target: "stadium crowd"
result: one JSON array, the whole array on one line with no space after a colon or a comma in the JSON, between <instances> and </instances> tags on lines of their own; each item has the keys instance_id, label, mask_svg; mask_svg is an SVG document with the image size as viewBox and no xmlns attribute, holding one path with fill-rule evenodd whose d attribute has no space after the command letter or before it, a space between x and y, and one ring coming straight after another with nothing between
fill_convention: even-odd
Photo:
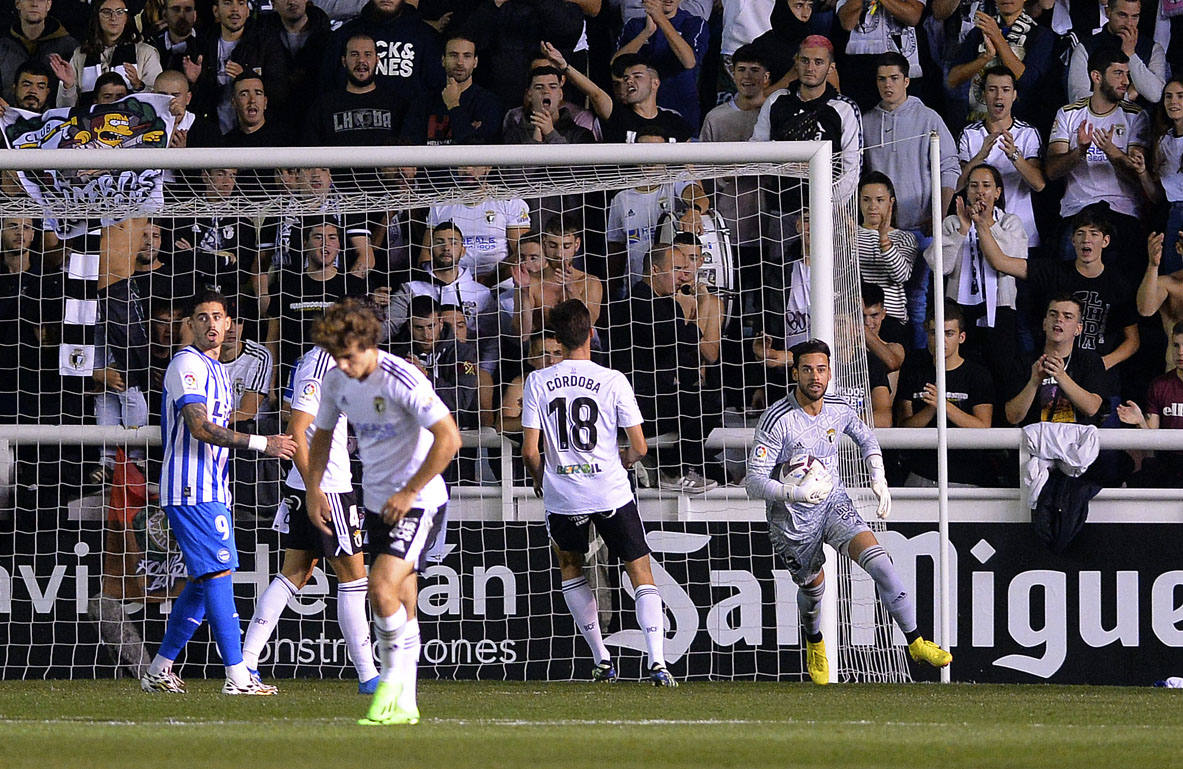
<instances>
[{"instance_id":1,"label":"stadium crowd","mask_svg":"<svg viewBox=\"0 0 1183 769\"><path fill-rule=\"evenodd\" d=\"M870 391L842 393L853 401L870 400L876 427L934 425L933 338L946 335L950 424L969 428L1057 421L1149 428L1183 428L1183 9L1176 2L1019 0L453 0L14 0L0 36L4 110L86 109L152 90L171 96L175 148L705 141L829 140L855 200ZM34 218L6 218L0 231L0 417L4 422L147 424L159 408L161 374L184 335L180 308L198 289L216 287L235 300L236 323L223 352L239 397L235 420L277 419L287 378L310 344L309 327L325 306L344 296L369 296L385 319L385 344L423 369L465 430L488 426L517 435L524 374L562 356L545 327L548 308L577 297L592 310L595 356L630 375L650 433L678 435L658 442L652 484L689 494L740 481L702 445L710 430L757 412L787 392L792 344L809 337L809 218L799 187L746 177L630 187L609 195L534 199L495 197L500 170L473 166L442 173L406 169L212 169L173 174L166 193L175 201L198 199L226 215L133 220L116 225L128 268L100 275L95 374L80 388L58 375L64 264L78 242L61 240ZM452 185L484 201L357 214L346 203L364 174L398 190ZM1124 456L1116 471L1131 484L1181 485L1183 463ZM1012 481L1015 462L984 453L955 465L955 482L982 485ZM243 216L233 200L250 198L297 199L316 215ZM925 484L936 478L932 455L912 451L896 458L894 482ZM486 453L466 449L451 481L488 482ZM932 276L940 273L950 298L944 330L930 322ZM110 481L115 456L88 457L87 481ZM944 219L932 222L929 178L940 175ZM929 169L928 135L941 135L941 166ZM9 175L3 194L26 194Z\"/></svg>"}]
</instances>

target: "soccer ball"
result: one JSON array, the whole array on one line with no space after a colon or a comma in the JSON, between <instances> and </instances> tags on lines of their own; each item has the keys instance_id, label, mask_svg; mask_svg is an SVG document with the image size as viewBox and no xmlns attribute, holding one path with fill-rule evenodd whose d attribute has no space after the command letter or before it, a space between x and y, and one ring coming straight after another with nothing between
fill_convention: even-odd
<instances>
[{"instance_id":1,"label":"soccer ball","mask_svg":"<svg viewBox=\"0 0 1183 769\"><path fill-rule=\"evenodd\" d=\"M811 455L801 454L792 457L782 465L779 480L786 485L797 486L803 481L807 474L817 466L822 466L821 460Z\"/></svg>"}]
</instances>

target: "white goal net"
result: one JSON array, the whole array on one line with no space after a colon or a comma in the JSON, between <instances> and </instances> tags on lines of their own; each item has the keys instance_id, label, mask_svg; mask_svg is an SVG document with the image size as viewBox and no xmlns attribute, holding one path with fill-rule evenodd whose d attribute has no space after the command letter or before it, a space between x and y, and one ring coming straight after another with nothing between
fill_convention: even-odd
<instances>
[{"instance_id":1,"label":"white goal net","mask_svg":"<svg viewBox=\"0 0 1183 769\"><path fill-rule=\"evenodd\" d=\"M712 439L728 428L746 428L791 385L784 351L810 334L810 316L832 305L837 390L870 415L854 227L853 180L818 181L814 144L639 145L580 148L443 147L354 151L86 151L86 170L44 168L80 162L68 150L6 151L0 213L0 678L133 675L155 649L185 573L156 499L161 375L185 336L184 303L199 289L216 287L233 300L235 331L221 352L235 386L237 430L264 434L282 430L291 370L310 345L309 325L329 303L346 296L370 296L387 329L383 347L418 364L457 415L466 443L447 475L452 489L447 538L422 580L423 675L462 678L586 679L591 659L563 603L539 505L527 485L519 454L521 377L551 362L557 345L542 334L548 308L565 298L582 298L594 312L596 359L627 372L639 396L653 450L636 475L639 501L667 614L666 658L679 678L800 679L805 668L793 584L771 553L762 506L742 490L744 446ZM283 541L272 525L287 468L247 451L232 457L235 530L242 566L234 581L243 618L278 568ZM319 566L283 618L260 663L265 675L352 676L336 623L333 582ZM908 667L869 581L846 563L839 588L839 679L908 680ZM624 573L596 540L589 560L608 645L624 677L639 677L644 646ZM195 677L219 660L202 630L180 660ZM867 479L853 455L844 460L845 481L868 519ZM834 297L813 295L810 271L832 271ZM833 227L817 232L819 200Z\"/></svg>"}]
</instances>

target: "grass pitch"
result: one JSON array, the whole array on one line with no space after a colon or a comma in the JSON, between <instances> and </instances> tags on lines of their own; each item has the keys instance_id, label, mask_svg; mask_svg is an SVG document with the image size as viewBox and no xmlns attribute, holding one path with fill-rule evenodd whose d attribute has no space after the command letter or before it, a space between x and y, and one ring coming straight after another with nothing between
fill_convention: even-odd
<instances>
[{"instance_id":1,"label":"grass pitch","mask_svg":"<svg viewBox=\"0 0 1183 769\"><path fill-rule=\"evenodd\" d=\"M673 691L636 684L425 682L420 687L421 724L413 727L362 727L355 724L369 702L348 681L279 681L281 696L270 698L220 696L221 681L190 681L188 695L143 695L135 681L0 681L0 768L30 767L232 767L242 769L316 767L575 767L663 769L667 767L963 767L1161 767L1183 765L1183 693L1149 688L964 685L835 685L823 688L794 683L687 683Z\"/></svg>"}]
</instances>

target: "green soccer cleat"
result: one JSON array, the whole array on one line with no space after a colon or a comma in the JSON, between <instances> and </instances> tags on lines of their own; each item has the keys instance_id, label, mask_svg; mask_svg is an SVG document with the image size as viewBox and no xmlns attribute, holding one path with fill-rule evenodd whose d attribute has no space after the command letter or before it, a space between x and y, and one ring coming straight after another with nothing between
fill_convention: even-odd
<instances>
[{"instance_id":1,"label":"green soccer cleat","mask_svg":"<svg viewBox=\"0 0 1183 769\"><path fill-rule=\"evenodd\" d=\"M908 645L910 657L915 661L926 663L931 666L938 668L948 666L952 660L952 654L934 643L919 637Z\"/></svg>"},{"instance_id":2,"label":"green soccer cleat","mask_svg":"<svg viewBox=\"0 0 1183 769\"><path fill-rule=\"evenodd\" d=\"M398 708L397 701L401 691L401 683L380 681L375 692L370 708L365 717L358 721L358 725L413 725L419 723L419 714L417 709L410 711Z\"/></svg>"},{"instance_id":3,"label":"green soccer cleat","mask_svg":"<svg viewBox=\"0 0 1183 769\"><path fill-rule=\"evenodd\" d=\"M830 674L824 639L815 643L807 641L807 647L806 660L808 672L813 683L817 685L826 685L830 683Z\"/></svg>"}]
</instances>

